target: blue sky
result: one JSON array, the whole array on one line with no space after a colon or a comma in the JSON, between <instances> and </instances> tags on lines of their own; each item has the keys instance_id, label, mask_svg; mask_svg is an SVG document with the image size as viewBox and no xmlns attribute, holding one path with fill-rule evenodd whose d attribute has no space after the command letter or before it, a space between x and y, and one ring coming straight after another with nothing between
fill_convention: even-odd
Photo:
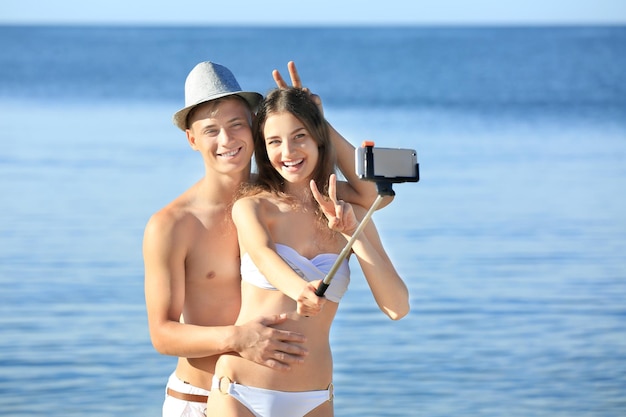
<instances>
[{"instance_id":1,"label":"blue sky","mask_svg":"<svg viewBox=\"0 0 626 417\"><path fill-rule=\"evenodd\" d=\"M0 24L64 23L77 24L109 23L128 24L191 24L210 25L233 24L258 25L346 24L626 24L626 0L385 0L373 2L366 0L319 0L302 2L298 0L254 1L178 0L113 0L99 1L77 0L0 0Z\"/></svg>"}]
</instances>

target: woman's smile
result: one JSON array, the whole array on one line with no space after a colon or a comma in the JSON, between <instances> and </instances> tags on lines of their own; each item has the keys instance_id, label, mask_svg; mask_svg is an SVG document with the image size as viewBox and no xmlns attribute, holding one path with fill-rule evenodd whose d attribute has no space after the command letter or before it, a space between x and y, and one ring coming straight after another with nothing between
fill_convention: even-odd
<instances>
[{"instance_id":1,"label":"woman's smile","mask_svg":"<svg viewBox=\"0 0 626 417\"><path fill-rule=\"evenodd\" d=\"M287 171L288 172L294 172L298 170L302 167L304 160L305 159L301 158L296 160L290 161L283 161L283 170Z\"/></svg>"}]
</instances>

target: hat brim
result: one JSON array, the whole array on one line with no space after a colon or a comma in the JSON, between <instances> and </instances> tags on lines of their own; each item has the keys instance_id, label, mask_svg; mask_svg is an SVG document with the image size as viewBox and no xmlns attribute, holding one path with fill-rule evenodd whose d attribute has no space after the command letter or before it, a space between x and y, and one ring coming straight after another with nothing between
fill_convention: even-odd
<instances>
[{"instance_id":1,"label":"hat brim","mask_svg":"<svg viewBox=\"0 0 626 417\"><path fill-rule=\"evenodd\" d=\"M221 98L234 95L240 96L242 98L248 103L252 112L256 111L256 109L263 97L261 94L254 92L245 92L241 91L239 92L229 92L218 94L194 104L186 107L180 110L173 115L173 123L180 129L184 131L188 128L187 123L187 119L189 112L199 105Z\"/></svg>"}]
</instances>

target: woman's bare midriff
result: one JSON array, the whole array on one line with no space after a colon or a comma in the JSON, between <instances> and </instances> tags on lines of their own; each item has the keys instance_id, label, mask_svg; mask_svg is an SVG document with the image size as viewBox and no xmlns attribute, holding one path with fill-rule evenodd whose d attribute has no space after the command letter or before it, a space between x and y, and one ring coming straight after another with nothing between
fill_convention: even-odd
<instances>
[{"instance_id":1,"label":"woman's bare midriff","mask_svg":"<svg viewBox=\"0 0 626 417\"><path fill-rule=\"evenodd\" d=\"M264 290L244 282L242 282L242 297L243 303L237 323L244 323L257 317L284 313L288 313L290 319L275 328L297 332L305 335L307 339L303 346L309 351L302 364L292 365L290 371L277 371L262 365L247 360L235 355L222 355L216 365L216 376L221 377L226 376L232 381L245 385L281 391L305 391L326 389L332 381L333 364L329 341L329 330L337 310L338 304L327 301L321 313L314 317L306 317L296 314L296 302L278 291Z\"/></svg>"}]
</instances>

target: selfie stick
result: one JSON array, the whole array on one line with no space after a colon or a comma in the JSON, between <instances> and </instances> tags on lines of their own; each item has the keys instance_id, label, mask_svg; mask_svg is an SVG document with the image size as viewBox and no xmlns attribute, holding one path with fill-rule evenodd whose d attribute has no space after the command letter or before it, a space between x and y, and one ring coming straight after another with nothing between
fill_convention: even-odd
<instances>
[{"instance_id":1,"label":"selfie stick","mask_svg":"<svg viewBox=\"0 0 626 417\"><path fill-rule=\"evenodd\" d=\"M392 179L376 177L374 169L374 161L373 148L374 144L370 142L364 143L365 153L365 179L375 181L377 187L378 195L374 202L367 212L350 239L340 253L337 259L319 286L315 293L319 297L323 296L344 259L348 256L354 243L371 218L374 212L379 206L385 196L394 196L395 194L392 188ZM404 182L404 180L396 181L397 182Z\"/></svg>"},{"instance_id":2,"label":"selfie stick","mask_svg":"<svg viewBox=\"0 0 626 417\"><path fill-rule=\"evenodd\" d=\"M337 259L319 286L315 293L319 297L323 296L326 290L329 286L334 276L344 259L348 256L353 245L356 240L369 221L374 212L383 200L383 195L379 194L361 222L360 223L350 239L340 253Z\"/></svg>"}]
</instances>

